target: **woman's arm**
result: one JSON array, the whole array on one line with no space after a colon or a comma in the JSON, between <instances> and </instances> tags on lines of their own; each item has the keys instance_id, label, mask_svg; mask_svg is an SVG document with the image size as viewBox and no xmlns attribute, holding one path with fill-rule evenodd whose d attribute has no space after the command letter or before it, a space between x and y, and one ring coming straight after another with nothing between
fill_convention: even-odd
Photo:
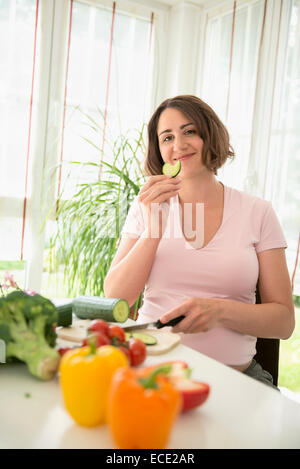
<instances>
[{"instance_id":1,"label":"woman's arm","mask_svg":"<svg viewBox=\"0 0 300 469\"><path fill-rule=\"evenodd\" d=\"M179 179L173 178L163 175L151 176L148 181L142 188L138 198L142 208L145 225L145 229L140 237L122 239L114 259L104 282L104 290L106 297L122 298L127 300L129 305L133 305L143 290L151 270L158 246L164 231L164 225L167 218L158 213L157 207L164 208L168 207L169 199L178 193L180 185Z\"/></svg>"},{"instance_id":2,"label":"woman's arm","mask_svg":"<svg viewBox=\"0 0 300 469\"><path fill-rule=\"evenodd\" d=\"M121 298L126 299L129 305L133 305L143 290L151 269L155 255L160 239L156 238L141 237L136 239L128 238L121 239L118 250L107 275L104 282L104 290L106 297L115 298Z\"/></svg>"},{"instance_id":3,"label":"woman's arm","mask_svg":"<svg viewBox=\"0 0 300 469\"><path fill-rule=\"evenodd\" d=\"M232 300L223 299L191 298L178 307L162 316L161 321L166 322L181 314L186 314L186 318L173 328L173 332L203 332L215 327L225 327L247 335L258 337L288 339L291 335L295 327L294 309L291 286L284 250L280 248L264 251L258 254L259 268L259 288L262 304L247 304Z\"/></svg>"},{"instance_id":4,"label":"woman's arm","mask_svg":"<svg viewBox=\"0 0 300 469\"><path fill-rule=\"evenodd\" d=\"M228 300L224 302L224 308L220 315L220 321L222 325L246 334L259 337L287 339L292 335L295 325L294 308L290 278L287 267L284 249L270 249L262 252L258 254L259 268L259 280L258 285L262 304L254 305L250 305ZM239 313L239 306L243 306L242 307Z\"/></svg>"}]
</instances>

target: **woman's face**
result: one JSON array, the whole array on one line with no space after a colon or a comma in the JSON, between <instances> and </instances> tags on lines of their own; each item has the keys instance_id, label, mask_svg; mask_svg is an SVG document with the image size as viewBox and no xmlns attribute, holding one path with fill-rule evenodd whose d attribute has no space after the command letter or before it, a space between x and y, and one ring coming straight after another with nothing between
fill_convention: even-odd
<instances>
[{"instance_id":1,"label":"woman's face","mask_svg":"<svg viewBox=\"0 0 300 469\"><path fill-rule=\"evenodd\" d=\"M174 108L167 108L161 114L158 122L157 131L160 151L163 161L174 165L178 159L181 161L181 175L194 174L205 167L202 162L202 155L203 141L199 135L193 122L180 111Z\"/></svg>"}]
</instances>

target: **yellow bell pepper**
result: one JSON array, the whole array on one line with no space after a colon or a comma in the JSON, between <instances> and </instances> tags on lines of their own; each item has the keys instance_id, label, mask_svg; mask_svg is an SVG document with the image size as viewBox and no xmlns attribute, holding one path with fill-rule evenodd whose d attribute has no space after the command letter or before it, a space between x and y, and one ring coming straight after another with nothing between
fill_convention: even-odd
<instances>
[{"instance_id":1,"label":"yellow bell pepper","mask_svg":"<svg viewBox=\"0 0 300 469\"><path fill-rule=\"evenodd\" d=\"M75 421L80 425L90 427L105 423L106 419L107 397L112 378L115 372L118 368L130 366L126 356L122 351L115 347L110 345L106 345L98 348L87 346L71 350L65 353L62 358L60 364L60 382L65 406L68 412Z\"/></svg>"}]
</instances>

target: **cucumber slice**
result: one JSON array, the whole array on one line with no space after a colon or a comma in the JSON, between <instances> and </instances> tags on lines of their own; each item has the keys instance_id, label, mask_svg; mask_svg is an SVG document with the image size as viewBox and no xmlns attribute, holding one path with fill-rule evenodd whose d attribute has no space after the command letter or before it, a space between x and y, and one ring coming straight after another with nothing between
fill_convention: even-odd
<instances>
[{"instance_id":1,"label":"cucumber slice","mask_svg":"<svg viewBox=\"0 0 300 469\"><path fill-rule=\"evenodd\" d=\"M157 343L157 339L153 336L149 334L136 332L128 332L124 334L127 341L128 340L131 338L136 338L140 340L146 345L150 346L151 345L156 345Z\"/></svg>"},{"instance_id":2,"label":"cucumber slice","mask_svg":"<svg viewBox=\"0 0 300 469\"><path fill-rule=\"evenodd\" d=\"M88 296L77 297L73 302L73 311L76 316L81 319L102 319L108 322L118 322L123 323L128 319L130 311L129 306L126 300L122 299L112 298L104 298Z\"/></svg>"},{"instance_id":3,"label":"cucumber slice","mask_svg":"<svg viewBox=\"0 0 300 469\"><path fill-rule=\"evenodd\" d=\"M181 169L181 163L178 159L174 166L168 163L165 163L162 168L162 171L164 175L170 175L173 177L177 176L179 173Z\"/></svg>"}]
</instances>

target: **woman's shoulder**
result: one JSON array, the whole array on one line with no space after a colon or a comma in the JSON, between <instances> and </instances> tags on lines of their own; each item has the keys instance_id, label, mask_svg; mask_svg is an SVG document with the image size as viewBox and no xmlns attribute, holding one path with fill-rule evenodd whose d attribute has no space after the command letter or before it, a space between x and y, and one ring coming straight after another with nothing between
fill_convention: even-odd
<instances>
[{"instance_id":1,"label":"woman's shoulder","mask_svg":"<svg viewBox=\"0 0 300 469\"><path fill-rule=\"evenodd\" d=\"M271 203L261 197L248 193L249 192L239 190L229 186L224 186L227 193L227 197L229 201L232 205L236 205L242 207L246 209L254 208L256 210L260 210L265 211L270 207Z\"/></svg>"}]
</instances>

